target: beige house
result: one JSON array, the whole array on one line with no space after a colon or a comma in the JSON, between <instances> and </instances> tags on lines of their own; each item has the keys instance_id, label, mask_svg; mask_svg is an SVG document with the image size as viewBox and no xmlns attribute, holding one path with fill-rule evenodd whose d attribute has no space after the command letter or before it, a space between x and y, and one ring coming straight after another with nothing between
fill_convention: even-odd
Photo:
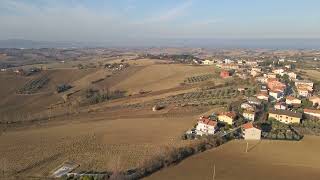
<instances>
[{"instance_id":1,"label":"beige house","mask_svg":"<svg viewBox=\"0 0 320 180\"><path fill-rule=\"evenodd\" d=\"M234 121L236 117L236 114L233 112L222 112L224 113L220 113L218 116L218 120L226 123L230 125L233 125Z\"/></svg>"},{"instance_id":2,"label":"beige house","mask_svg":"<svg viewBox=\"0 0 320 180\"><path fill-rule=\"evenodd\" d=\"M304 97L309 97L310 95L309 91L311 91L309 89L304 87L298 86L297 88L298 94L299 96Z\"/></svg>"},{"instance_id":3,"label":"beige house","mask_svg":"<svg viewBox=\"0 0 320 180\"><path fill-rule=\"evenodd\" d=\"M300 105L301 104L301 100L291 96L287 96L286 99L286 104L291 105Z\"/></svg>"},{"instance_id":4,"label":"beige house","mask_svg":"<svg viewBox=\"0 0 320 180\"><path fill-rule=\"evenodd\" d=\"M261 138L261 130L255 127L254 127L252 123L247 123L243 125L242 126L242 135L245 140L260 140Z\"/></svg>"},{"instance_id":5,"label":"beige house","mask_svg":"<svg viewBox=\"0 0 320 180\"><path fill-rule=\"evenodd\" d=\"M302 116L302 114L287 110L283 110L279 109L281 110L270 110L269 113L269 118L273 118L283 123L289 124L292 123L300 123Z\"/></svg>"},{"instance_id":6,"label":"beige house","mask_svg":"<svg viewBox=\"0 0 320 180\"><path fill-rule=\"evenodd\" d=\"M296 79L295 84L296 87L301 86L305 86L309 88L311 90L313 90L313 85L315 84L311 81L307 80L297 80Z\"/></svg>"},{"instance_id":7,"label":"beige house","mask_svg":"<svg viewBox=\"0 0 320 180\"><path fill-rule=\"evenodd\" d=\"M294 80L297 78L297 74L293 72L291 72L287 74L289 77L289 79Z\"/></svg>"}]
</instances>

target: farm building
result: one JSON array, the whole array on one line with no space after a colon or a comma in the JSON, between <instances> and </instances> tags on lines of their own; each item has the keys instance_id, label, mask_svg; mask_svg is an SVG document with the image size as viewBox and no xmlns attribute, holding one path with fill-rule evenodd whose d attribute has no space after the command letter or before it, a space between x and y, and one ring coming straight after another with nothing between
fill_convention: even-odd
<instances>
[{"instance_id":1,"label":"farm building","mask_svg":"<svg viewBox=\"0 0 320 180\"><path fill-rule=\"evenodd\" d=\"M261 130L253 126L254 125L250 122L248 123L247 123L243 125L242 126L242 135L245 140L260 140L261 138Z\"/></svg>"},{"instance_id":2,"label":"farm building","mask_svg":"<svg viewBox=\"0 0 320 180\"><path fill-rule=\"evenodd\" d=\"M289 124L290 123L300 123L302 116L302 114L287 110L270 110L269 113L269 118L273 118L283 123Z\"/></svg>"},{"instance_id":3,"label":"farm building","mask_svg":"<svg viewBox=\"0 0 320 180\"><path fill-rule=\"evenodd\" d=\"M236 116L235 112L223 112L218 115L218 120L226 123L230 125L231 125L233 124L236 117Z\"/></svg>"}]
</instances>

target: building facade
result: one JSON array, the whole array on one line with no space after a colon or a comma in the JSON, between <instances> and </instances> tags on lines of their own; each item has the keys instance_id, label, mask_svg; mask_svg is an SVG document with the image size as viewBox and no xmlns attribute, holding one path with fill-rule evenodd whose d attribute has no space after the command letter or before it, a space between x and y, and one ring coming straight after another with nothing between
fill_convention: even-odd
<instances>
[{"instance_id":1,"label":"building facade","mask_svg":"<svg viewBox=\"0 0 320 180\"><path fill-rule=\"evenodd\" d=\"M273 118L276 119L276 120L286 124L296 123L300 123L301 122L302 114L287 110L270 110L269 113L269 118Z\"/></svg>"}]
</instances>

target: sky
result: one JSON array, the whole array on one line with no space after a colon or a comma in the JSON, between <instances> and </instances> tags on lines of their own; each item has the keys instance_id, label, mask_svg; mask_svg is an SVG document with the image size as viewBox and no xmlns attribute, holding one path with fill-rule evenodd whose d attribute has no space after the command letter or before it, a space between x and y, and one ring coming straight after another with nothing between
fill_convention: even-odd
<instances>
[{"instance_id":1,"label":"sky","mask_svg":"<svg viewBox=\"0 0 320 180\"><path fill-rule=\"evenodd\" d=\"M127 42L132 40L171 39L206 39L217 38L221 39L244 38L252 39L291 38L320 38L320 0L314 0L198 0L0 0L0 39L22 39L48 41L106 42L110 41Z\"/></svg>"}]
</instances>

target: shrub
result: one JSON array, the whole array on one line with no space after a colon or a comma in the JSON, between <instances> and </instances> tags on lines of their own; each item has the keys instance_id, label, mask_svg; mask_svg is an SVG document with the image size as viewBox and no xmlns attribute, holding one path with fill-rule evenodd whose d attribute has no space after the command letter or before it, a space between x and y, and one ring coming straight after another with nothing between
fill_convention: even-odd
<instances>
[{"instance_id":1,"label":"shrub","mask_svg":"<svg viewBox=\"0 0 320 180\"><path fill-rule=\"evenodd\" d=\"M71 88L72 88L72 86L68 84L60 84L62 85L58 85L56 88L57 93L60 93L66 91Z\"/></svg>"}]
</instances>

